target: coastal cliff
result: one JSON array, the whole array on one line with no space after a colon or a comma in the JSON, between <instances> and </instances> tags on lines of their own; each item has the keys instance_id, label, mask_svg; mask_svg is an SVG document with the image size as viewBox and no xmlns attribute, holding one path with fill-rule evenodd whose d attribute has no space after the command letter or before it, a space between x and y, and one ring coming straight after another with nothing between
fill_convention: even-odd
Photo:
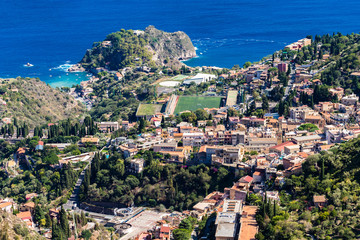
<instances>
[{"instance_id":1,"label":"coastal cliff","mask_svg":"<svg viewBox=\"0 0 360 240\"><path fill-rule=\"evenodd\" d=\"M148 39L151 50L154 54L152 60L156 61L157 63L161 64L167 61L167 57L170 61L174 61L175 64L177 60L185 60L190 59L196 56L196 52L191 40L188 35L181 31L176 32L172 33L168 33L157 29L153 26L150 26L145 29L144 34Z\"/></svg>"},{"instance_id":2,"label":"coastal cliff","mask_svg":"<svg viewBox=\"0 0 360 240\"><path fill-rule=\"evenodd\" d=\"M180 31L172 33L168 33L157 29L153 26L149 26L144 31L140 30L122 30L108 35L104 41L95 43L93 44L93 48L88 50L80 63L86 70L89 70L100 67L106 68L110 70L118 70L127 67L138 67L142 66L153 67L165 66L174 67L179 67L182 65L181 60L186 60L196 56L196 51L188 35Z\"/></svg>"}]
</instances>

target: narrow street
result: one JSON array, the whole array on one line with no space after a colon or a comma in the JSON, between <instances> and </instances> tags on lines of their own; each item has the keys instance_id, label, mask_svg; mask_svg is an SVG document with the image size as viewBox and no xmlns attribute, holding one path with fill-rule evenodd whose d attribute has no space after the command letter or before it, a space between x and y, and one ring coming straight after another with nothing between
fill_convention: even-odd
<instances>
[{"instance_id":1,"label":"narrow street","mask_svg":"<svg viewBox=\"0 0 360 240\"><path fill-rule=\"evenodd\" d=\"M64 209L74 209L78 206L79 202L79 195L80 187L84 179L86 170L90 165L93 158L93 155L89 162L84 169L80 174L78 179L74 187L74 189L71 196L68 200L66 204L62 205L64 206Z\"/></svg>"}]
</instances>

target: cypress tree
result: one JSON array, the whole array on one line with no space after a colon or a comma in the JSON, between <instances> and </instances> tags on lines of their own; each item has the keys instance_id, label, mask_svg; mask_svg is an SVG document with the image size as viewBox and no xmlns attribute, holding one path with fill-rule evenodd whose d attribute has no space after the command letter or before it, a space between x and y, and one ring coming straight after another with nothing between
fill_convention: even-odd
<instances>
[{"instance_id":1,"label":"cypress tree","mask_svg":"<svg viewBox=\"0 0 360 240\"><path fill-rule=\"evenodd\" d=\"M276 202L274 199L274 204L273 215L276 216L277 215L276 208Z\"/></svg>"},{"instance_id":2,"label":"cypress tree","mask_svg":"<svg viewBox=\"0 0 360 240\"><path fill-rule=\"evenodd\" d=\"M321 180L324 180L325 176L325 170L324 163L324 159L322 159L322 161L321 165L322 163L321 168Z\"/></svg>"},{"instance_id":3,"label":"cypress tree","mask_svg":"<svg viewBox=\"0 0 360 240\"><path fill-rule=\"evenodd\" d=\"M54 219L52 222L52 239L55 240L61 240L62 238L62 233L59 227L55 221Z\"/></svg>"},{"instance_id":4,"label":"cypress tree","mask_svg":"<svg viewBox=\"0 0 360 240\"><path fill-rule=\"evenodd\" d=\"M65 211L63 207L61 207L60 214L59 213L60 221L60 227L64 236L66 237L70 237L70 232L69 225L67 217L67 213Z\"/></svg>"}]
</instances>

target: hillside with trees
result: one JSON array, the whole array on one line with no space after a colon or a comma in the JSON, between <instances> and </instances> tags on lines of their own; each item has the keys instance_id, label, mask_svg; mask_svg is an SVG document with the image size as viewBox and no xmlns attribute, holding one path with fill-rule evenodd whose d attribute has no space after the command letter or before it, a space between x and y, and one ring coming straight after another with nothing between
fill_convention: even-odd
<instances>
[{"instance_id":1,"label":"hillside with trees","mask_svg":"<svg viewBox=\"0 0 360 240\"><path fill-rule=\"evenodd\" d=\"M265 199L260 205L260 209L257 215L257 220L259 224L259 233L256 239L308 239L311 235L318 239L358 239L360 236L360 219L359 215L360 203L359 197L360 191L360 137L332 148L330 151L310 156L303 164L303 173L298 176L293 175L287 179L284 187L281 193L281 204L278 206L272 202ZM325 195L327 202L326 207L318 208L313 205L313 195Z\"/></svg>"},{"instance_id":2,"label":"hillside with trees","mask_svg":"<svg viewBox=\"0 0 360 240\"><path fill-rule=\"evenodd\" d=\"M226 187L231 186L235 177L233 173L223 167L209 167L204 165L192 166L169 164L163 164L165 157L161 154L150 151L140 153L146 162L146 166L143 172L139 174L131 173L124 170L129 168L130 162L123 160L120 154L116 153L111 154L109 158L97 155L92 162L91 169L87 170L83 184L81 187L81 198L83 201L108 202L118 203L129 206L134 203L137 206L141 205L153 207L163 204L165 207L182 211L190 208L209 193L215 190L222 190Z\"/></svg>"},{"instance_id":3,"label":"hillside with trees","mask_svg":"<svg viewBox=\"0 0 360 240\"><path fill-rule=\"evenodd\" d=\"M31 127L49 122L55 122L63 119L80 117L84 111L84 107L77 101L69 95L51 87L38 79L30 78L19 78L15 79L4 79L0 80L0 98L3 102L0 107L0 118L16 118L20 122L24 122Z\"/></svg>"}]
</instances>

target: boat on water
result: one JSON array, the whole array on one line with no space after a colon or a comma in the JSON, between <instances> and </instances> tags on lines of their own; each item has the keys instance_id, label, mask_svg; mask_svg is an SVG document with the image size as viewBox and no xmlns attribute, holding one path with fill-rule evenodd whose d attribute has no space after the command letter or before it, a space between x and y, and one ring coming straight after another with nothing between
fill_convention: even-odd
<instances>
[{"instance_id":1,"label":"boat on water","mask_svg":"<svg viewBox=\"0 0 360 240\"><path fill-rule=\"evenodd\" d=\"M34 66L34 65L28 62L28 63L23 66L27 67L31 67Z\"/></svg>"}]
</instances>

